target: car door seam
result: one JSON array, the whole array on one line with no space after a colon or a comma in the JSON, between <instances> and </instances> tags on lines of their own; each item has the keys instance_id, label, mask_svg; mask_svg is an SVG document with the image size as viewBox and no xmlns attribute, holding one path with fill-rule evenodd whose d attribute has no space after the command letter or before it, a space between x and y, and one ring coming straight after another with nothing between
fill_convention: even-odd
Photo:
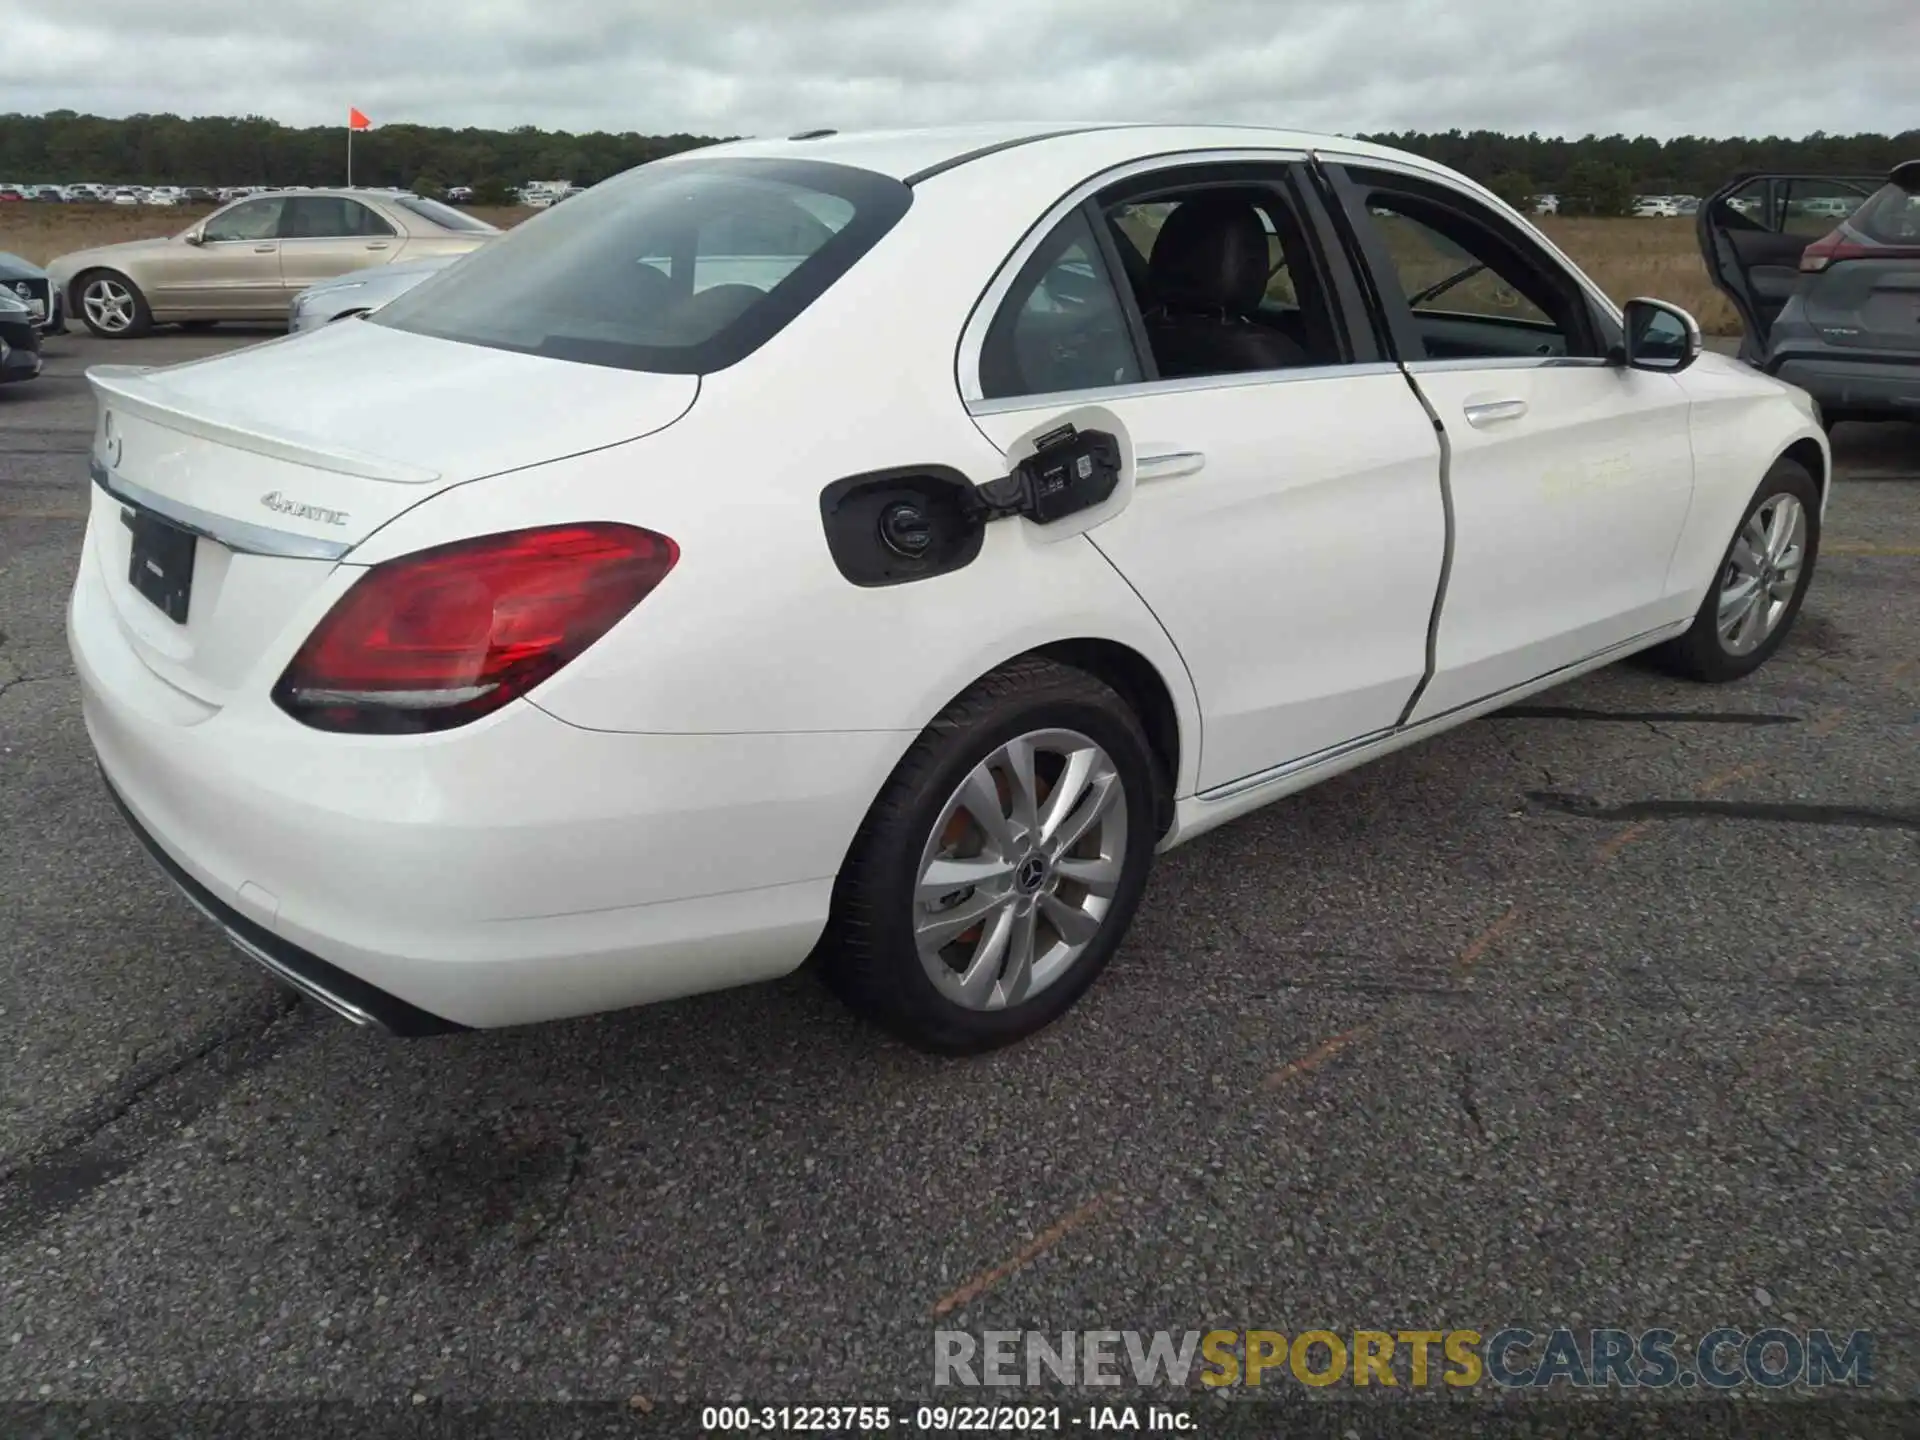
<instances>
[{"instance_id":1,"label":"car door seam","mask_svg":"<svg viewBox=\"0 0 1920 1440\"><path fill-rule=\"evenodd\" d=\"M1423 673L1395 723L1395 729L1406 727L1437 672L1438 636L1453 565L1456 537L1456 518L1451 486L1452 443L1440 416L1420 388L1415 377L1402 365L1401 372L1413 393L1432 423L1439 446L1438 479L1443 514L1444 534L1441 564L1426 632Z\"/></svg>"},{"instance_id":2,"label":"car door seam","mask_svg":"<svg viewBox=\"0 0 1920 1440\"><path fill-rule=\"evenodd\" d=\"M1136 597L1166 639L1169 646L1181 665L1194 699L1195 726L1196 730L1192 750L1196 788L1204 757L1205 729L1205 708L1201 702L1199 688L1184 652L1167 627L1163 619L1126 573L1100 545L1090 530L1081 535ZM1178 774L1167 777L1178 800Z\"/></svg>"}]
</instances>

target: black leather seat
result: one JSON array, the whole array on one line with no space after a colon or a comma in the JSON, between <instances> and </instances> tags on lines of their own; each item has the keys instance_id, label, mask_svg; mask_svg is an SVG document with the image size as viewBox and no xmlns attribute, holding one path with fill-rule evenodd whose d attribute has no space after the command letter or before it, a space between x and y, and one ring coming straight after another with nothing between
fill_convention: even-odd
<instances>
[{"instance_id":1,"label":"black leather seat","mask_svg":"<svg viewBox=\"0 0 1920 1440\"><path fill-rule=\"evenodd\" d=\"M1143 317L1154 356L1163 377L1183 377L1281 368L1308 364L1308 353L1293 340L1250 319L1263 299L1270 273L1268 234L1253 205L1230 196L1200 196L1179 205L1161 226L1149 260L1148 281L1154 304Z\"/></svg>"}]
</instances>

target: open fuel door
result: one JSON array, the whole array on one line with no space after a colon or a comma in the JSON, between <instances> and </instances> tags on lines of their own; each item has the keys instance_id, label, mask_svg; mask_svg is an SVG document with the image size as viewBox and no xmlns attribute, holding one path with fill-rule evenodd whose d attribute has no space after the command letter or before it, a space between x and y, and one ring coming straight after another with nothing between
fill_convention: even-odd
<instances>
[{"instance_id":1,"label":"open fuel door","mask_svg":"<svg viewBox=\"0 0 1920 1440\"><path fill-rule=\"evenodd\" d=\"M1885 177L1770 173L1742 175L1704 201L1696 219L1699 245L1712 280L1734 305L1743 322L1742 358L1757 365L1764 355L1772 325L1801 283L1800 258L1808 246L1832 232L1884 184Z\"/></svg>"}]
</instances>

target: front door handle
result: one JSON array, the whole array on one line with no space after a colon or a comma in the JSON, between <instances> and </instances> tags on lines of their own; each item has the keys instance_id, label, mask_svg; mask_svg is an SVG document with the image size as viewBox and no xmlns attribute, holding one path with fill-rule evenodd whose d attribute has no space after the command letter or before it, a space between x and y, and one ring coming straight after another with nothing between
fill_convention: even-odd
<instances>
[{"instance_id":1,"label":"front door handle","mask_svg":"<svg viewBox=\"0 0 1920 1440\"><path fill-rule=\"evenodd\" d=\"M266 244L266 245L255 245L255 253L263 253L261 254L274 253L277 251L277 245Z\"/></svg>"},{"instance_id":2,"label":"front door handle","mask_svg":"<svg viewBox=\"0 0 1920 1440\"><path fill-rule=\"evenodd\" d=\"M1528 401L1518 398L1510 398L1467 404L1464 408L1464 415L1470 424L1480 427L1499 422L1523 417L1528 411Z\"/></svg>"},{"instance_id":3,"label":"front door handle","mask_svg":"<svg viewBox=\"0 0 1920 1440\"><path fill-rule=\"evenodd\" d=\"M1135 464L1136 480L1142 482L1195 474L1204 467L1204 455L1196 451L1156 451L1151 453L1137 455Z\"/></svg>"}]
</instances>

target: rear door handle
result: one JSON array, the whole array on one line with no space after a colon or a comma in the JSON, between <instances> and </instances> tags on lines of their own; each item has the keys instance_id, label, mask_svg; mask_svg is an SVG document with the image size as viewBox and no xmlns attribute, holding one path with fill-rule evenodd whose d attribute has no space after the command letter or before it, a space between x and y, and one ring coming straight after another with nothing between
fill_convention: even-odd
<instances>
[{"instance_id":1,"label":"rear door handle","mask_svg":"<svg viewBox=\"0 0 1920 1440\"><path fill-rule=\"evenodd\" d=\"M1464 415L1470 424L1480 428L1498 422L1522 418L1528 411L1528 401L1518 398L1510 398L1467 404L1464 408Z\"/></svg>"},{"instance_id":2,"label":"rear door handle","mask_svg":"<svg viewBox=\"0 0 1920 1440\"><path fill-rule=\"evenodd\" d=\"M1194 474L1204 467L1204 454L1196 451L1157 450L1151 453L1137 455L1135 465L1137 481L1159 480Z\"/></svg>"},{"instance_id":3,"label":"rear door handle","mask_svg":"<svg viewBox=\"0 0 1920 1440\"><path fill-rule=\"evenodd\" d=\"M378 250L384 250L389 248L389 242L383 241L376 241L367 243L365 248L371 251Z\"/></svg>"}]
</instances>

